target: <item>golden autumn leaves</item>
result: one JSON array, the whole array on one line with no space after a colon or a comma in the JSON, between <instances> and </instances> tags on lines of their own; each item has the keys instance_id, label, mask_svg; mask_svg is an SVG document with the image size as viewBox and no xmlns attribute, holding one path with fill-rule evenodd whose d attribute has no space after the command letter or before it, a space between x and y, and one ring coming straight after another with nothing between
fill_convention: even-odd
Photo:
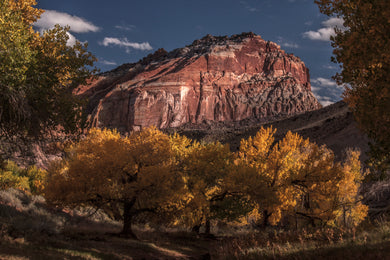
<instances>
[{"instance_id":1,"label":"golden autumn leaves","mask_svg":"<svg viewBox=\"0 0 390 260\"><path fill-rule=\"evenodd\" d=\"M356 225L363 220L367 213L367 207L359 202L358 190L362 177L358 152L351 151L347 153L344 163L335 162L333 153L325 147L321 147L290 132L280 141L275 142L274 137L275 130L262 128L255 136L241 142L240 150L235 153L231 152L228 146L217 143L200 143L176 134L169 136L151 126L140 132L133 132L127 137L121 137L117 131L92 129L86 137L69 148L67 157L51 165L45 191L46 198L52 203L71 206L90 205L101 207L114 215L122 214L124 221L123 235L134 236L130 225L141 216L142 220L155 221L151 215L157 216L160 222L188 226L199 232L200 225L205 225L206 232L210 232L210 220L242 220L249 216L260 225L282 225L287 226L313 224Z\"/></svg>"},{"instance_id":2,"label":"golden autumn leaves","mask_svg":"<svg viewBox=\"0 0 390 260\"><path fill-rule=\"evenodd\" d=\"M352 111L359 126L369 137L372 141L370 155L370 166L378 172L379 178L386 178L386 173L390 168L390 137L389 133L390 125L390 86L389 82L390 68L390 49L389 45L390 31L390 1L376 0L367 1L363 0L316 0L321 12L329 16L335 16L343 19L346 30L336 30L336 35L331 38L334 56L331 60L340 64L341 72L336 74L335 78L339 84L347 84L343 96Z\"/></svg>"},{"instance_id":3,"label":"golden autumn leaves","mask_svg":"<svg viewBox=\"0 0 390 260\"><path fill-rule=\"evenodd\" d=\"M97 58L87 51L87 45L78 42L73 46L67 46L69 28L64 28L57 25L52 29L40 33L34 30L33 25L44 11L33 6L37 5L35 0L2 0L0 5L0 125L1 137L18 135L23 137L27 136L42 137L52 130L61 130L67 133L74 133L78 131L83 122L82 110L81 106L83 102L77 97L72 94L72 89L92 76L95 71L92 67Z\"/></svg>"}]
</instances>

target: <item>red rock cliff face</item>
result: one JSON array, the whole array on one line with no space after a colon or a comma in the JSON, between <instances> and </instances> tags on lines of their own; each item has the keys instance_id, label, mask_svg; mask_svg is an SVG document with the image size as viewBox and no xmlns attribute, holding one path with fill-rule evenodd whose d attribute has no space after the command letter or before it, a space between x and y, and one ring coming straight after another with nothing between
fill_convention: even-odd
<instances>
[{"instance_id":1,"label":"red rock cliff face","mask_svg":"<svg viewBox=\"0 0 390 260\"><path fill-rule=\"evenodd\" d=\"M80 86L77 94L89 97L90 102L88 108L93 126L102 127L117 128L121 131L137 130L146 126L154 125L160 128L177 127L187 123L201 123L205 121L217 121L232 122L248 119L264 120L282 116L291 115L320 108L320 104L312 94L308 69L300 59L290 54L286 54L277 44L265 41L259 36L249 33L229 37L214 37L209 35L183 48L168 53L161 49L134 64L125 64L112 71L103 74L89 86Z\"/></svg>"}]
</instances>

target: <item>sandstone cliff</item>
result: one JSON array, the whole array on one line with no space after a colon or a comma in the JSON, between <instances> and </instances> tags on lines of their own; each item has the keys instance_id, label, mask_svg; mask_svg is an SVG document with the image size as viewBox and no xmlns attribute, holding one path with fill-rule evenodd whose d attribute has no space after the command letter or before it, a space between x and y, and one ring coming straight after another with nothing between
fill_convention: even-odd
<instances>
[{"instance_id":1,"label":"sandstone cliff","mask_svg":"<svg viewBox=\"0 0 390 260\"><path fill-rule=\"evenodd\" d=\"M309 71L300 59L291 54L286 54L276 43L266 41L251 32L229 37L216 37L208 35L186 47L167 52L161 48L137 63L125 64L112 71L102 74L88 86L81 86L76 90L78 94L89 98L88 110L92 126L101 127L117 128L121 131L137 130L145 126L154 125L160 128L178 127L188 123L197 124L210 121L223 122L235 122L247 119L262 121L296 114L320 108L321 106L311 92Z\"/></svg>"}]
</instances>

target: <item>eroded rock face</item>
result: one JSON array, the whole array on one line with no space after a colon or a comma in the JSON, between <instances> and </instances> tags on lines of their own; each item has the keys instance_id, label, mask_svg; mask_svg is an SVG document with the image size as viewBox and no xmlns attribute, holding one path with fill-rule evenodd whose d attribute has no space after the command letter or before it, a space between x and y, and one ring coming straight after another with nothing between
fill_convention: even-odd
<instances>
[{"instance_id":1,"label":"eroded rock face","mask_svg":"<svg viewBox=\"0 0 390 260\"><path fill-rule=\"evenodd\" d=\"M291 54L287 54L275 43L266 41L251 32L229 37L214 37L210 35L195 41L190 45L170 52L160 49L137 63L123 65L112 71L103 74L88 86L80 86L76 93L89 97L88 111L91 115L91 126L117 128L121 131L137 130L146 126L154 125L160 128L177 127L187 123L197 124L206 121L217 121L232 122L248 119L268 120L272 118L291 115L320 108L321 106L312 94L308 69L300 59Z\"/></svg>"}]
</instances>

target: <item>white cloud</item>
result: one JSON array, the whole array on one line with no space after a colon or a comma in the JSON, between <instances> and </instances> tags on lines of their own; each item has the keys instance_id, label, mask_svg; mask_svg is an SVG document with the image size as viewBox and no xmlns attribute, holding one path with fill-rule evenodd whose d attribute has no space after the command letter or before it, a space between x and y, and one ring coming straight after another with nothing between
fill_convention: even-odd
<instances>
[{"instance_id":1,"label":"white cloud","mask_svg":"<svg viewBox=\"0 0 390 260\"><path fill-rule=\"evenodd\" d=\"M323 28L321 28L316 31L308 31L302 34L304 38L308 38L312 40L329 41L330 41L330 37L335 35L335 28L342 29L340 30L344 30L347 29L343 26L343 22L344 22L342 18L338 18L334 17L333 18L329 18L328 20L322 22Z\"/></svg>"},{"instance_id":2,"label":"white cloud","mask_svg":"<svg viewBox=\"0 0 390 260\"><path fill-rule=\"evenodd\" d=\"M329 87L337 87L337 85L335 81L320 77L317 78L310 81L313 82L311 83L322 85L320 86Z\"/></svg>"},{"instance_id":3,"label":"white cloud","mask_svg":"<svg viewBox=\"0 0 390 260\"><path fill-rule=\"evenodd\" d=\"M323 25L327 27L331 27L346 28L343 26L344 20L341 18L333 17L327 20L322 22L322 26Z\"/></svg>"},{"instance_id":4,"label":"white cloud","mask_svg":"<svg viewBox=\"0 0 390 260\"><path fill-rule=\"evenodd\" d=\"M319 98L317 98L321 105L324 107L335 103L335 102L324 99L321 99L321 97Z\"/></svg>"},{"instance_id":5,"label":"white cloud","mask_svg":"<svg viewBox=\"0 0 390 260\"><path fill-rule=\"evenodd\" d=\"M280 44L284 47L293 48L299 48L299 45L295 43L285 42Z\"/></svg>"},{"instance_id":6,"label":"white cloud","mask_svg":"<svg viewBox=\"0 0 390 260\"><path fill-rule=\"evenodd\" d=\"M77 33L96 32L100 30L100 28L96 26L92 23L84 19L77 16L73 16L69 14L52 10L45 10L41 17L34 25L41 29L49 29L54 27L54 25L58 24L62 26L70 26L70 31Z\"/></svg>"},{"instance_id":7,"label":"white cloud","mask_svg":"<svg viewBox=\"0 0 390 260\"><path fill-rule=\"evenodd\" d=\"M280 37L277 37L277 42L280 46L290 48L299 48L299 45L293 42L291 42L287 40L286 40L282 37L278 36Z\"/></svg>"},{"instance_id":8,"label":"white cloud","mask_svg":"<svg viewBox=\"0 0 390 260\"><path fill-rule=\"evenodd\" d=\"M141 50L151 50L153 49L151 45L147 42L140 43L130 42L129 42L127 38L120 39L118 38L109 37L105 37L103 41L101 43L103 46L116 45L121 47L138 49Z\"/></svg>"},{"instance_id":9,"label":"white cloud","mask_svg":"<svg viewBox=\"0 0 390 260\"><path fill-rule=\"evenodd\" d=\"M99 59L98 62L102 64L112 66L117 65L117 63L113 61L108 61L103 59Z\"/></svg>"},{"instance_id":10,"label":"white cloud","mask_svg":"<svg viewBox=\"0 0 390 260\"><path fill-rule=\"evenodd\" d=\"M314 95L320 103L324 106L326 106L334 103L340 100L341 99L341 95L344 89L344 86L339 86L335 81L328 79L320 77L311 80L312 85L313 84L311 88Z\"/></svg>"},{"instance_id":11,"label":"white cloud","mask_svg":"<svg viewBox=\"0 0 390 260\"><path fill-rule=\"evenodd\" d=\"M115 28L121 30L128 31L132 31L136 29L136 26L134 25L116 25Z\"/></svg>"},{"instance_id":12,"label":"white cloud","mask_svg":"<svg viewBox=\"0 0 390 260\"><path fill-rule=\"evenodd\" d=\"M327 65L323 65L322 67L326 69L335 70L339 69L338 68L337 66Z\"/></svg>"},{"instance_id":13,"label":"white cloud","mask_svg":"<svg viewBox=\"0 0 390 260\"><path fill-rule=\"evenodd\" d=\"M322 106L327 106L334 103L340 99L341 98L336 99L333 97L327 96L327 93L323 93L325 92L321 91L321 88L313 86L312 87L312 91L314 95Z\"/></svg>"},{"instance_id":14,"label":"white cloud","mask_svg":"<svg viewBox=\"0 0 390 260\"><path fill-rule=\"evenodd\" d=\"M309 31L304 33L304 37L313 40L330 41L330 37L335 35L334 28L330 28L322 28L316 31Z\"/></svg>"},{"instance_id":15,"label":"white cloud","mask_svg":"<svg viewBox=\"0 0 390 260\"><path fill-rule=\"evenodd\" d=\"M67 33L67 34L69 38L67 41L66 45L69 46L73 46L75 45L77 40L75 36L74 36L68 32Z\"/></svg>"}]
</instances>

